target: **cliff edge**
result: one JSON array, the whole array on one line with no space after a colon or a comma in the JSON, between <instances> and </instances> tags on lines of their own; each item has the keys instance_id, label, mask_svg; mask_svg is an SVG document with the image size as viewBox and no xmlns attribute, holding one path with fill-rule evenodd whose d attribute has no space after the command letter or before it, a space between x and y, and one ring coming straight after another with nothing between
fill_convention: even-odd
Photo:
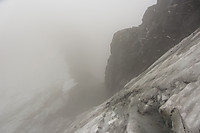
<instances>
[{"instance_id":1,"label":"cliff edge","mask_svg":"<svg viewBox=\"0 0 200 133\"><path fill-rule=\"evenodd\" d=\"M147 69L151 65L160 57L171 48L177 44L183 39L189 35L197 29L200 25L200 0L158 0L156 5L154 5L148 8L144 15L142 24L138 27L134 27L127 29L122 30L117 32L114 36L111 45L111 55L108 61L105 76L105 80L106 86L111 92L116 92L120 89L133 78L137 76Z\"/></svg>"},{"instance_id":2,"label":"cliff edge","mask_svg":"<svg viewBox=\"0 0 200 133\"><path fill-rule=\"evenodd\" d=\"M150 7L148 9L144 15L143 22L140 26L122 30L116 33L111 44L111 55L108 61L105 80L107 88L109 89L111 93L119 91L116 94L104 103L77 117L75 121L66 129L64 133L200 133L200 113L199 115L200 106L200 28L200 0L158 0L157 4Z\"/></svg>"},{"instance_id":3,"label":"cliff edge","mask_svg":"<svg viewBox=\"0 0 200 133\"><path fill-rule=\"evenodd\" d=\"M200 108L200 67L200 29L199 29L170 50L160 58L144 72L136 78L132 79L125 87L124 89L117 93L111 98L103 104L81 115L77 119L64 133L173 133L171 132L180 133L200 133L200 116L199 112Z\"/></svg>"}]
</instances>

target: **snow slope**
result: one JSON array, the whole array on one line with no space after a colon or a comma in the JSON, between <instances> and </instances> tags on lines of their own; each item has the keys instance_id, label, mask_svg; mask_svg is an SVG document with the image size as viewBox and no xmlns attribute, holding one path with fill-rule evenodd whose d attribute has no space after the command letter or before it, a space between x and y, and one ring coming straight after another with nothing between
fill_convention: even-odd
<instances>
[{"instance_id":1,"label":"snow slope","mask_svg":"<svg viewBox=\"0 0 200 133\"><path fill-rule=\"evenodd\" d=\"M132 79L125 87L124 89L111 98L106 102L90 111L76 118L78 119L63 133L168 133L172 132L179 133L200 133L200 113L199 115L200 107L200 28L198 30L185 39L165 54L143 73L136 78Z\"/></svg>"}]
</instances>

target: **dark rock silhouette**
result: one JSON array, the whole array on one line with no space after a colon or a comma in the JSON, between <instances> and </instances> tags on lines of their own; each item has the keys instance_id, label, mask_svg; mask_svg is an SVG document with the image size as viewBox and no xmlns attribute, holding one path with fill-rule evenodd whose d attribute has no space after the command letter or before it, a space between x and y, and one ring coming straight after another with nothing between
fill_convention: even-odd
<instances>
[{"instance_id":1,"label":"dark rock silhouette","mask_svg":"<svg viewBox=\"0 0 200 133\"><path fill-rule=\"evenodd\" d=\"M105 74L105 80L106 86L112 93L117 91L125 85L131 79L139 75L161 56L172 47L177 44L184 38L196 30L200 25L200 0L158 0L156 5L149 7L145 13L143 18L143 22L140 26L122 30L117 32L114 36L111 45L111 55L108 62Z\"/></svg>"},{"instance_id":2,"label":"dark rock silhouette","mask_svg":"<svg viewBox=\"0 0 200 133\"><path fill-rule=\"evenodd\" d=\"M200 29L199 29L182 41L167 52L152 65L147 70L137 77L133 79L126 85L124 89L120 91L104 103L81 115L66 129L64 133L136 133L199 133L200 117L199 111L200 107L200 70Z\"/></svg>"}]
</instances>

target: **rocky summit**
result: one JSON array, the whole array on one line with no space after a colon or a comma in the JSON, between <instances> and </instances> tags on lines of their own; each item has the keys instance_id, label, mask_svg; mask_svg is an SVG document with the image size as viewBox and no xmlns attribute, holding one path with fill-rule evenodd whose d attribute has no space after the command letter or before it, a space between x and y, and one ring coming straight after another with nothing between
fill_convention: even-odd
<instances>
[{"instance_id":1,"label":"rocky summit","mask_svg":"<svg viewBox=\"0 0 200 133\"><path fill-rule=\"evenodd\" d=\"M116 92L122 88L127 83L133 78L137 76L144 71L151 65L160 57L171 48L177 44L183 39L188 36L197 29L200 25L200 0L158 0L156 5L149 7L145 13L140 26L126 29L117 32L114 36L111 45L111 55L108 61L107 67L105 75L105 81L107 89L111 91L111 93Z\"/></svg>"}]
</instances>

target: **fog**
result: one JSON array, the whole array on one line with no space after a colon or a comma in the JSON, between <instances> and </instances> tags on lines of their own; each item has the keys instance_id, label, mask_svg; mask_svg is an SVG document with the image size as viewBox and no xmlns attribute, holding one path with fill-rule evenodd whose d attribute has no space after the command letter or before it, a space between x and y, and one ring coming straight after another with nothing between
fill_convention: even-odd
<instances>
[{"instance_id":1,"label":"fog","mask_svg":"<svg viewBox=\"0 0 200 133\"><path fill-rule=\"evenodd\" d=\"M140 25L142 16L147 7L155 3L157 0L69 0L1 0L0 3L0 92L0 101L1 105L0 110L0 132L12 133L35 132L30 129L24 130L20 127L24 124L23 119L30 118L33 114L44 117L49 115L39 110L43 105L50 102L61 101L58 105L48 105L49 108L48 112L55 113L61 108L67 109L65 103L70 97L68 91L80 82L80 80L88 75L92 76L98 82L103 82L106 63L109 56L109 47L113 34L117 31L129 27ZM44 133L50 131L43 130L41 124L40 130L36 130L38 127L32 125L38 133ZM28 102L34 105L34 109L30 106L26 106Z\"/></svg>"}]
</instances>

